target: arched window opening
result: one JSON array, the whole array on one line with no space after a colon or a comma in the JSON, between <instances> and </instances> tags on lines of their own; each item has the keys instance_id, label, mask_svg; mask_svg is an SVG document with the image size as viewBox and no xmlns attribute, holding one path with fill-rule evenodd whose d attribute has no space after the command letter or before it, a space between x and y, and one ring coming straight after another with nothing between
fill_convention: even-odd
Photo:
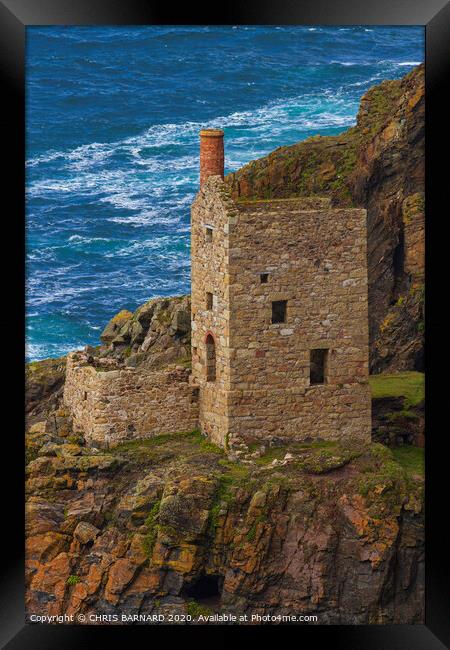
<instances>
[{"instance_id":1,"label":"arched window opening","mask_svg":"<svg viewBox=\"0 0 450 650\"><path fill-rule=\"evenodd\" d=\"M216 378L216 357L215 342L213 336L209 333L206 338L206 381L214 381Z\"/></svg>"}]
</instances>

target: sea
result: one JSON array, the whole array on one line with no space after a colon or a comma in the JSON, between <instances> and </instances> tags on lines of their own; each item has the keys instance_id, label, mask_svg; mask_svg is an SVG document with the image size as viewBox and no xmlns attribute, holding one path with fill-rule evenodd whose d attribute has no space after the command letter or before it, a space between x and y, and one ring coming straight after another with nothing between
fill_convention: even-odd
<instances>
[{"instance_id":1,"label":"sea","mask_svg":"<svg viewBox=\"0 0 450 650\"><path fill-rule=\"evenodd\" d=\"M105 323L121 309L133 310L152 297L184 294L190 292L190 205L199 186L199 129L214 127L225 129L225 173L233 171L283 145L293 144L315 134L335 135L355 124L360 98L369 88L383 80L400 78L424 60L424 31L422 27L358 26L238 26L51 26L26 28L26 357L28 361L59 356L88 344L96 345Z\"/></svg>"}]
</instances>

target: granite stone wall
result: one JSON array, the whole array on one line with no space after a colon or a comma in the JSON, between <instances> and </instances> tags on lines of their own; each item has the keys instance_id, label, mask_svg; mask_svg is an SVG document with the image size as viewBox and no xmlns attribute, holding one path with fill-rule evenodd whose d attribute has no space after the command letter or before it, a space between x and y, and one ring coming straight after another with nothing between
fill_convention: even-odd
<instances>
[{"instance_id":1,"label":"granite stone wall","mask_svg":"<svg viewBox=\"0 0 450 650\"><path fill-rule=\"evenodd\" d=\"M191 282L191 310L192 380L200 389L199 418L202 424L202 431L218 444L223 444L228 428L228 411L227 402L230 389L229 306L229 297L228 238L229 222L233 217L233 205L219 176L210 176L200 190L192 206L191 233L191 255L192 259ZM207 381L207 338L209 334L213 337L215 344L216 377L213 382ZM207 293L212 293L212 309L208 309Z\"/></svg>"},{"instance_id":2,"label":"granite stone wall","mask_svg":"<svg viewBox=\"0 0 450 650\"><path fill-rule=\"evenodd\" d=\"M108 447L130 439L151 437L159 434L191 431L197 427L198 419L198 391L189 384L190 371L179 366L170 366L162 370L150 371L140 368L123 367L112 369L97 367L87 362L86 356L79 352L69 354L67 358L66 380L64 391L64 402L70 409L73 417L74 429L83 433L88 443L100 447Z\"/></svg>"},{"instance_id":3,"label":"granite stone wall","mask_svg":"<svg viewBox=\"0 0 450 650\"><path fill-rule=\"evenodd\" d=\"M368 330L366 232L366 211L361 209L332 209L327 199L316 198L257 201L233 201L219 177L210 177L198 194L192 208L192 308L193 380L200 388L200 428L221 445L240 437L249 440L273 435L308 439L370 438L370 393L368 383ZM310 354L315 349L327 350L324 384L310 384ZM215 337L217 374L215 382L206 381L206 338L209 333ZM272 305L273 301L286 301L286 322L272 323ZM205 309L206 290L214 295L212 309ZM213 239L209 241L205 232L207 225L213 226Z\"/></svg>"}]
</instances>

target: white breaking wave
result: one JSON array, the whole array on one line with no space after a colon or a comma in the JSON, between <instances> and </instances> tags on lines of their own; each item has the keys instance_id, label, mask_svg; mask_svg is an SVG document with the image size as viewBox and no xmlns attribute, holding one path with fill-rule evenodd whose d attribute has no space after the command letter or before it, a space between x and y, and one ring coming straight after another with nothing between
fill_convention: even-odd
<instances>
[{"instance_id":1,"label":"white breaking wave","mask_svg":"<svg viewBox=\"0 0 450 650\"><path fill-rule=\"evenodd\" d=\"M46 154L29 159L25 164L30 167L60 159L70 164L68 166L78 170L101 163L117 153L127 153L134 157L140 157L142 149L149 148L157 149L163 146L186 144L193 136L197 138L200 129L216 127L221 128L229 128L246 125L250 127L265 125L269 127L273 126L273 118L284 118L287 125L291 126L306 127L316 119L321 120L320 109L311 119L309 123L303 124L300 118L296 124L292 124L292 119L285 111L293 106L306 107L312 103L312 107L316 110L320 107L320 99L327 93L319 93L311 95L295 97L276 102L271 102L255 110L235 112L225 116L219 116L205 122L199 122L171 123L154 125L141 134L110 143L92 143L80 146L70 152L60 151L50 151ZM192 157L183 157L169 162L170 166L176 165L181 170L192 163ZM142 164L157 165L152 171L167 169L168 161L148 161L140 159ZM336 115L328 114L327 126L334 126ZM357 65L352 63L342 63L342 65ZM349 114L346 119L351 119Z\"/></svg>"},{"instance_id":2,"label":"white breaking wave","mask_svg":"<svg viewBox=\"0 0 450 650\"><path fill-rule=\"evenodd\" d=\"M236 169L256 158L264 156L274 148L274 139L288 143L300 140L303 134L331 128L344 130L355 123L357 104L340 92L322 91L271 102L254 110L238 111L203 122L191 121L153 125L140 134L113 142L96 142L80 146L70 151L52 151L30 159L27 164L31 169L40 165L52 164L46 179L29 180L26 190L28 197L57 200L61 193L71 196L71 200L83 202L87 199L111 207L111 214L104 217L106 221L135 228L144 228L155 225L176 225L178 233L188 232L188 209L194 197L192 189L197 182L198 168L198 154L187 153L198 141L198 133L201 128L215 127L232 130L227 139L226 169ZM75 235L68 240L74 245L84 245L103 240ZM112 255L122 257L136 254L136 250L128 247L115 252L101 253L107 257ZM168 146L177 147L171 156L160 148Z\"/></svg>"},{"instance_id":3,"label":"white breaking wave","mask_svg":"<svg viewBox=\"0 0 450 650\"><path fill-rule=\"evenodd\" d=\"M75 234L69 237L68 241L73 243L75 244L79 243L80 244L87 244L98 241L102 241L107 242L112 241L111 239L102 237L87 237Z\"/></svg>"}]
</instances>

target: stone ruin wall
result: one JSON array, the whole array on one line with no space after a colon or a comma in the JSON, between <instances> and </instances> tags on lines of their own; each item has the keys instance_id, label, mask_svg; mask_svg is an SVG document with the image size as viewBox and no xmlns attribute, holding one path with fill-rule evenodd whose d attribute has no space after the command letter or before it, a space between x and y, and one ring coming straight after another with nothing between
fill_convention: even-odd
<instances>
[{"instance_id":1,"label":"stone ruin wall","mask_svg":"<svg viewBox=\"0 0 450 650\"><path fill-rule=\"evenodd\" d=\"M200 391L200 405L199 420L202 432L208 435L213 442L223 445L228 426L228 410L227 403L230 384L229 367L229 321L230 317L228 291L229 276L228 267L228 238L229 220L233 218L231 204L224 189L224 185L219 176L211 176L204 184L197 195L192 207L191 218L191 257L192 261L191 282L191 312L192 378ZM215 342L216 362L216 381L206 382L206 338L209 332L213 333ZM209 311L206 304L206 292L213 293L213 308ZM206 226L212 226L212 242L206 239Z\"/></svg>"},{"instance_id":2,"label":"stone ruin wall","mask_svg":"<svg viewBox=\"0 0 450 650\"><path fill-rule=\"evenodd\" d=\"M166 433L190 432L198 426L198 391L189 384L190 370L176 366L172 366L159 371L123 367L112 370L98 369L87 363L82 353L70 353L67 358L66 381L64 391L64 402L70 408L73 418L74 429L83 433L88 444L99 447L109 447L126 440L147 438Z\"/></svg>"},{"instance_id":3,"label":"stone ruin wall","mask_svg":"<svg viewBox=\"0 0 450 650\"><path fill-rule=\"evenodd\" d=\"M368 381L368 312L366 246L366 211L362 209L336 209L316 203L308 207L302 199L237 202L238 214L235 225L230 226L230 314L231 379L229 433L247 438L269 435L287 436L299 439L371 439L371 405ZM326 383L310 385L310 353L312 349L328 349ZM287 322L271 324L272 301L287 300ZM268 273L268 283L261 284L260 273Z\"/></svg>"}]
</instances>

